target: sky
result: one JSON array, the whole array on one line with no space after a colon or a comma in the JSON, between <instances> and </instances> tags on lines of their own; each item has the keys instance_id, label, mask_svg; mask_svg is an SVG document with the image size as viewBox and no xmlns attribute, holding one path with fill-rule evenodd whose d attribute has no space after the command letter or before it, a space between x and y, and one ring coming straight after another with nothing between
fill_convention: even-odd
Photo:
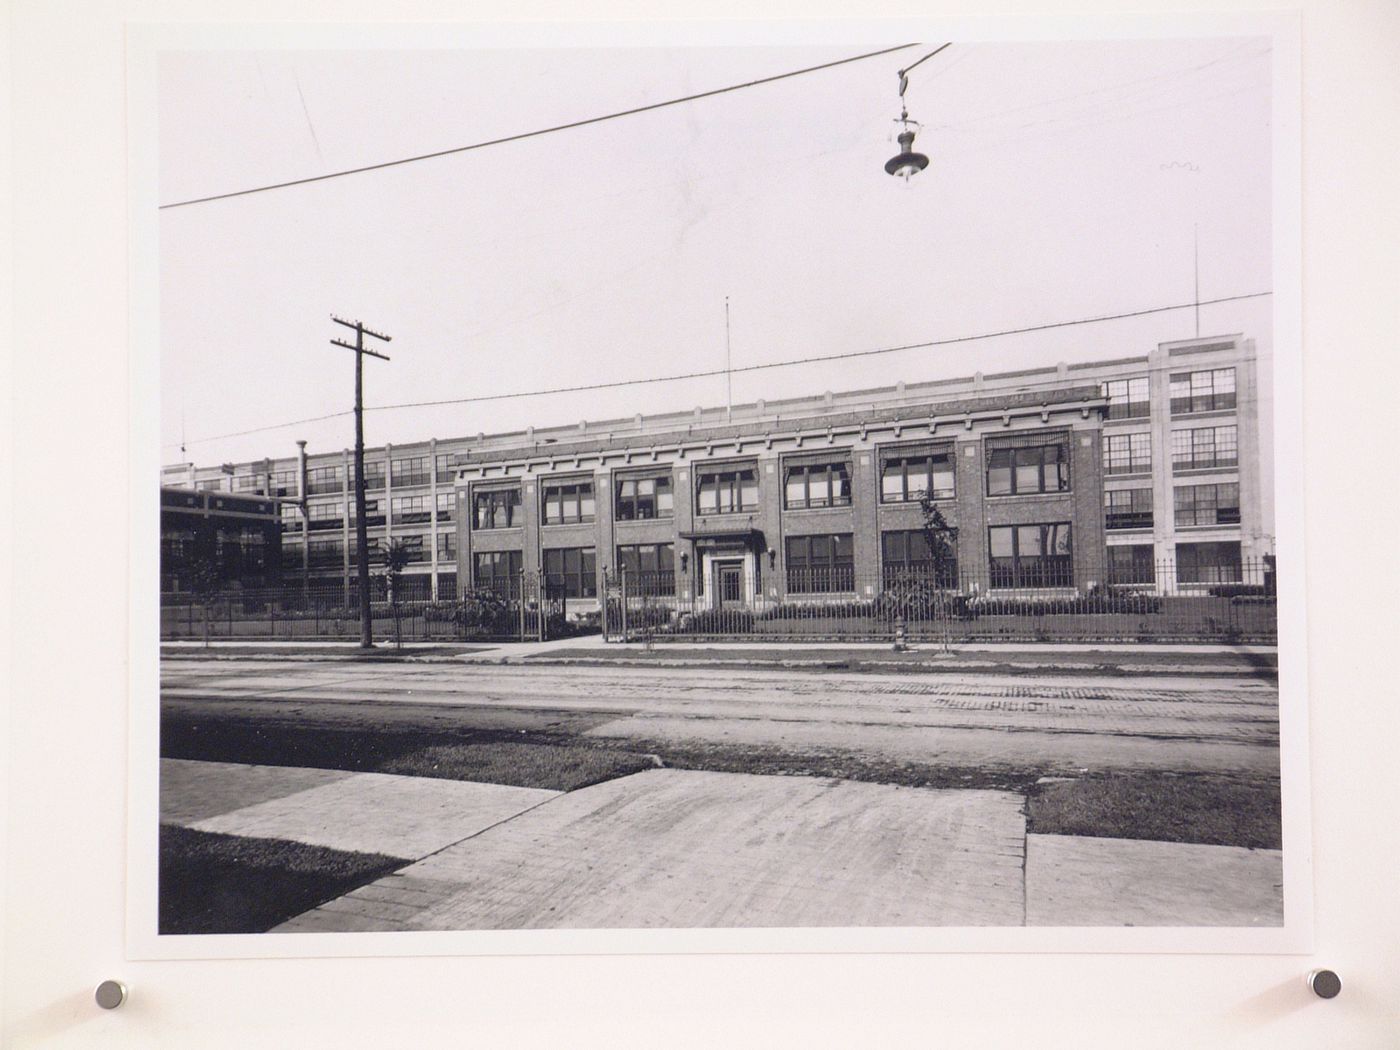
<instances>
[{"instance_id":1,"label":"sky","mask_svg":"<svg viewBox=\"0 0 1400 1050\"><path fill-rule=\"evenodd\" d=\"M883 172L899 128L898 72L940 42L616 120L392 168L160 211L161 462L210 465L294 454L298 438L319 453L353 445L353 354L331 345L334 313L391 335L390 361L366 360L366 443L375 446L725 404L724 377L430 407L384 407L724 369L727 351L735 367L911 344L1192 302L1197 247L1202 300L1271 291L1270 58L1266 39L1219 38L1146 41L958 43L911 71L905 101L930 167L906 183ZM466 145L757 79L878 49L851 47L542 48L538 50L167 52L159 60L159 199L166 204ZM1196 335L1193 309L733 376L734 403L1146 353L1158 343ZM1200 335L1241 333L1257 340L1268 391L1272 298L1201 307Z\"/></svg>"}]
</instances>

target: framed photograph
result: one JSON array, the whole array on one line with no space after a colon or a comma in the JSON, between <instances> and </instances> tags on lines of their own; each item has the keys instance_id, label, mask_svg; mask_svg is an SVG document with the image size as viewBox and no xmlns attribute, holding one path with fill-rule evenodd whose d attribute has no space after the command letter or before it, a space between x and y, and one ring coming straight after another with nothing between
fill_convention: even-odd
<instances>
[{"instance_id":1,"label":"framed photograph","mask_svg":"<svg viewBox=\"0 0 1400 1050\"><path fill-rule=\"evenodd\" d=\"M1300 431L1298 19L1263 15L859 24L132 26L128 45L134 392L128 949L134 958L723 952L1302 952L1311 946Z\"/></svg>"}]
</instances>

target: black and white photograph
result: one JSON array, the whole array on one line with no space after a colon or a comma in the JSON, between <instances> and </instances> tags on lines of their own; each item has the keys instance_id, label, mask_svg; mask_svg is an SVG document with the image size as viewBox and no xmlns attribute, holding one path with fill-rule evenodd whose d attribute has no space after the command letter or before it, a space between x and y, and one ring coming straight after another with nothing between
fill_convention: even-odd
<instances>
[{"instance_id":1,"label":"black and white photograph","mask_svg":"<svg viewBox=\"0 0 1400 1050\"><path fill-rule=\"evenodd\" d=\"M924 40L756 35L752 41L472 41L456 33L431 46L232 42L149 49L151 154L131 168L151 256L143 277L154 385L135 402L159 440L159 476L141 478L154 511L137 517L135 597L159 609L142 644L160 669L145 740L159 811L132 810L143 936L157 954L197 935L274 934L279 953L335 953L342 934L382 934L377 951L412 951L413 934L519 931L902 931L1049 930L1075 951L1096 931L1283 932L1311 907L1304 881L1284 874L1308 852L1283 833L1291 765L1283 723L1302 634L1301 522L1275 505L1302 468L1274 452L1301 423L1279 377L1297 375L1296 267L1279 272L1279 231L1297 224L1296 171L1278 168L1278 40L1269 32L991 36L950 30Z\"/></svg>"}]
</instances>

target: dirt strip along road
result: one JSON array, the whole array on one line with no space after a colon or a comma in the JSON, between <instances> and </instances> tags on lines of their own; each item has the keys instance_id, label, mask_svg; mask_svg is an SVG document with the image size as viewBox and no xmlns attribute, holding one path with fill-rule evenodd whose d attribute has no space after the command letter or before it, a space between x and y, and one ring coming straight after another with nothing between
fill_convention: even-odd
<instances>
[{"instance_id":1,"label":"dirt strip along road","mask_svg":"<svg viewBox=\"0 0 1400 1050\"><path fill-rule=\"evenodd\" d=\"M943 673L926 675L687 668L322 664L281 660L221 662L168 658L162 662L162 695L166 713L238 715L311 723L435 729L541 729L634 743L722 744L802 751L847 751L893 760L968 766L1057 769L1160 769L1278 775L1277 691L1269 682L1174 675L1033 677Z\"/></svg>"}]
</instances>

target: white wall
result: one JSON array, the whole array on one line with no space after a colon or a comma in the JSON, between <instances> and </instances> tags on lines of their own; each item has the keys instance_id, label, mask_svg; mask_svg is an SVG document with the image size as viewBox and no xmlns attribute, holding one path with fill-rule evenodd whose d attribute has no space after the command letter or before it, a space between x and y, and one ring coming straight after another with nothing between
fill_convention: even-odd
<instances>
[{"instance_id":1,"label":"white wall","mask_svg":"<svg viewBox=\"0 0 1400 1050\"><path fill-rule=\"evenodd\" d=\"M1280 437L1304 440L1309 542L1312 803L1317 947L1315 956L1096 956L1092 955L625 957L126 962L123 945L127 700L125 610L127 462L126 235L123 20L228 18L231 4L166 0L14 0L10 6L15 194L13 474L19 517L3 555L12 562L13 695L7 732L2 1044L13 1047L485 1046L750 1045L859 1046L887 1039L946 1046L1377 1048L1400 1045L1400 869L1393 769L1400 705L1388 656L1394 650L1396 485L1388 468L1397 377L1396 115L1400 108L1400 9L1386 0L1304 3L1305 365L1303 432ZM388 17L388 4L318 0L251 0L236 6L241 19L356 19ZM840 0L723 0L706 6L711 17L844 15ZM1318 964L1336 967L1347 984L1340 999L1322 1003L1303 988L1302 974ZM393 16L446 20L469 15L459 0L401 0ZM112 975L130 982L132 1001L111 1014L92 1007L92 985ZM928 17L949 3L878 0L867 13ZM524 0L507 8L516 19L565 17L571 5ZM685 6L617 2L612 15L685 14ZM1058 4L1021 2L1016 11L1057 11ZM1084 0L1078 7L1115 11L1112 0Z\"/></svg>"}]
</instances>

